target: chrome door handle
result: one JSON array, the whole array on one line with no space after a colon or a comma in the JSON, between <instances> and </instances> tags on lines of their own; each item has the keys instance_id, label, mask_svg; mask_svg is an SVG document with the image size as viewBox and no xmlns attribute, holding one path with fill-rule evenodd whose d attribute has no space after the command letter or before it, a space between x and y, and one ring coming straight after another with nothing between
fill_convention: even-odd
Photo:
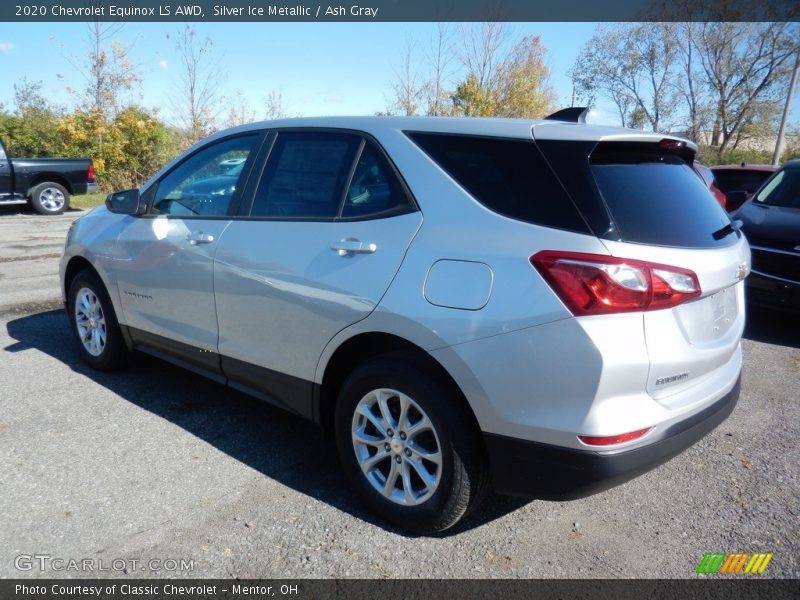
<instances>
[{"instance_id":1,"label":"chrome door handle","mask_svg":"<svg viewBox=\"0 0 800 600\"><path fill-rule=\"evenodd\" d=\"M210 243L214 241L214 236L201 231L199 232L191 232L186 235L186 239L193 245Z\"/></svg>"},{"instance_id":2,"label":"chrome door handle","mask_svg":"<svg viewBox=\"0 0 800 600\"><path fill-rule=\"evenodd\" d=\"M356 239L345 239L331 245L331 249L337 252L338 256L345 256L351 254L370 254L376 252L378 246L374 243L363 242Z\"/></svg>"}]
</instances>

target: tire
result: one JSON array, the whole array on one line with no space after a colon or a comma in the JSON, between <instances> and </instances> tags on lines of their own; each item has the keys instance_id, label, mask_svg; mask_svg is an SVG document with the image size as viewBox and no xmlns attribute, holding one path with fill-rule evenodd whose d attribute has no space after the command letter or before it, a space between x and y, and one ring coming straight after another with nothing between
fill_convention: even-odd
<instances>
[{"instance_id":1,"label":"tire","mask_svg":"<svg viewBox=\"0 0 800 600\"><path fill-rule=\"evenodd\" d=\"M346 477L366 505L383 519L397 527L418 534L430 534L452 527L482 501L489 489L488 463L479 433L459 401L436 374L407 358L375 358L356 368L342 386L336 406L335 427L337 448ZM401 412L406 407L405 419Z\"/></svg>"},{"instance_id":2,"label":"tire","mask_svg":"<svg viewBox=\"0 0 800 600\"><path fill-rule=\"evenodd\" d=\"M70 285L67 298L67 310L71 330L82 360L92 368L103 371L112 371L127 365L130 354L125 344L113 306L103 283L94 271L87 269L77 274Z\"/></svg>"},{"instance_id":3,"label":"tire","mask_svg":"<svg viewBox=\"0 0 800 600\"><path fill-rule=\"evenodd\" d=\"M65 187L57 183L51 182L44 182L35 186L30 193L30 203L34 210L40 214L47 215L55 215L62 214L69 206L70 196Z\"/></svg>"}]
</instances>

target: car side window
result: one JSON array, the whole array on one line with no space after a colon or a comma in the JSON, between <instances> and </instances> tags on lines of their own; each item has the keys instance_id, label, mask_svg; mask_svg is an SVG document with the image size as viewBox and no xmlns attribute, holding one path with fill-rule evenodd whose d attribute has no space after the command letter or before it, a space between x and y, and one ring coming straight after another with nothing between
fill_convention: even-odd
<instances>
[{"instance_id":1,"label":"car side window","mask_svg":"<svg viewBox=\"0 0 800 600\"><path fill-rule=\"evenodd\" d=\"M322 132L280 132L272 149L267 164L257 188L250 216L291 219L332 219L337 216L345 185L362 139L357 135Z\"/></svg>"},{"instance_id":2,"label":"car side window","mask_svg":"<svg viewBox=\"0 0 800 600\"><path fill-rule=\"evenodd\" d=\"M390 212L394 214L400 210L410 208L408 197L404 192L386 159L371 143L367 143L363 148L352 177L345 199L341 214L341 218L362 218L368 216L379 216L383 213Z\"/></svg>"},{"instance_id":3,"label":"car side window","mask_svg":"<svg viewBox=\"0 0 800 600\"><path fill-rule=\"evenodd\" d=\"M230 138L210 145L195 153L167 174L158 184L151 213L185 217L190 216L223 216L228 214L231 203L240 182L246 161L258 138L258 134Z\"/></svg>"},{"instance_id":4,"label":"car side window","mask_svg":"<svg viewBox=\"0 0 800 600\"><path fill-rule=\"evenodd\" d=\"M423 133L410 132L406 134L462 187L480 203L495 212L520 221L583 233L587 231L586 223L533 140L506 139L466 135Z\"/></svg>"}]
</instances>

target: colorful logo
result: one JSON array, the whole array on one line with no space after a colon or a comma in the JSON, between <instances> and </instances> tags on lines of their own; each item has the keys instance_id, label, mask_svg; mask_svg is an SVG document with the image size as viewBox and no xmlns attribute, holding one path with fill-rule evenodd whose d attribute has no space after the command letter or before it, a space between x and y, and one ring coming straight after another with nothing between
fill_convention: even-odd
<instances>
[{"instance_id":1,"label":"colorful logo","mask_svg":"<svg viewBox=\"0 0 800 600\"><path fill-rule=\"evenodd\" d=\"M773 556L773 553L706 553L696 570L697 574L738 574L742 573L747 574L762 574L766 569Z\"/></svg>"}]
</instances>

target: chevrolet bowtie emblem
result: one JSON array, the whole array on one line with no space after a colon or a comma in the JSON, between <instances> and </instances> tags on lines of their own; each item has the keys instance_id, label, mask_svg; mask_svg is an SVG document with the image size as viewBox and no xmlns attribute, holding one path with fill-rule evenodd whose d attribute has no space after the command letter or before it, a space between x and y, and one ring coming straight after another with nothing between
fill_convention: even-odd
<instances>
[{"instance_id":1,"label":"chevrolet bowtie emblem","mask_svg":"<svg viewBox=\"0 0 800 600\"><path fill-rule=\"evenodd\" d=\"M746 262L741 262L737 267L736 278L737 282L742 280L749 274L749 270L748 266Z\"/></svg>"}]
</instances>

